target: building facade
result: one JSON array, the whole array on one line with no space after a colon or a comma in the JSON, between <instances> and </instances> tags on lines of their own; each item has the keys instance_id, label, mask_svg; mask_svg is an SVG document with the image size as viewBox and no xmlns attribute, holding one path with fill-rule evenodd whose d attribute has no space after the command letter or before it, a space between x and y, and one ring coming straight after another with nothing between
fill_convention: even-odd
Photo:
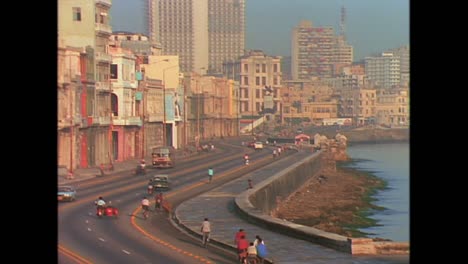
<instances>
[{"instance_id":1,"label":"building facade","mask_svg":"<svg viewBox=\"0 0 468 264\"><path fill-rule=\"evenodd\" d=\"M365 69L366 75L371 83L377 88L387 89L391 88L400 84L400 57L396 56L392 53L382 53L381 56L375 57L365 57Z\"/></svg>"},{"instance_id":2,"label":"building facade","mask_svg":"<svg viewBox=\"0 0 468 264\"><path fill-rule=\"evenodd\" d=\"M376 120L377 124L385 125L392 127L405 126L409 126L410 122L409 103L409 92L408 88L404 87L397 87L399 88L387 89L381 89L377 90Z\"/></svg>"},{"instance_id":3,"label":"building facade","mask_svg":"<svg viewBox=\"0 0 468 264\"><path fill-rule=\"evenodd\" d=\"M109 16L109 10L111 6L111 0L61 0L58 4L58 47L74 47L80 49L80 61L81 83L79 99L81 97L81 125L78 131L76 145L78 150L76 154L78 162L72 162L71 170L77 167L86 167L112 163L112 159L111 102L110 71L111 56L107 53L108 41L111 31ZM58 153L61 158L63 153Z\"/></svg>"},{"instance_id":4,"label":"building facade","mask_svg":"<svg viewBox=\"0 0 468 264\"><path fill-rule=\"evenodd\" d=\"M147 6L149 18L147 20L149 33L152 39L162 43L162 55L178 55L180 58L181 72L198 72L202 69L211 73L222 73L222 62L235 60L243 54L245 38L245 0L152 0Z\"/></svg>"},{"instance_id":5,"label":"building facade","mask_svg":"<svg viewBox=\"0 0 468 264\"><path fill-rule=\"evenodd\" d=\"M279 91L281 87L282 80L281 65L281 56L267 56L263 51L257 50L251 50L240 58L240 112L242 116L260 117L267 113L275 114L279 108L280 95Z\"/></svg>"},{"instance_id":6,"label":"building facade","mask_svg":"<svg viewBox=\"0 0 468 264\"><path fill-rule=\"evenodd\" d=\"M112 118L112 130L113 156L114 160L121 161L138 157L138 134L142 123L141 118L135 111L137 101L135 98L138 85L135 74L135 69L136 57L128 50L121 48L109 47L109 52L112 56L111 73L110 79L112 88L111 100Z\"/></svg>"},{"instance_id":7,"label":"building facade","mask_svg":"<svg viewBox=\"0 0 468 264\"><path fill-rule=\"evenodd\" d=\"M342 36L336 36L332 27L313 27L312 21L301 21L297 27L293 28L291 40L291 70L293 80L307 80L313 77L329 78L333 76L336 71L335 69L343 65L351 64L353 60L353 51L352 46L348 45Z\"/></svg>"}]
</instances>

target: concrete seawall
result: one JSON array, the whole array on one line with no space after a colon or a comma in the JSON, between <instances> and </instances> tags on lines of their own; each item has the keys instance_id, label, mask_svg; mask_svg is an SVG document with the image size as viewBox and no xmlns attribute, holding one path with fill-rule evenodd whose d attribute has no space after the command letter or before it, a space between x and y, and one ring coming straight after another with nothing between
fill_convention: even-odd
<instances>
[{"instance_id":1,"label":"concrete seawall","mask_svg":"<svg viewBox=\"0 0 468 264\"><path fill-rule=\"evenodd\" d=\"M256 184L254 188L243 192L235 198L235 205L236 209L243 218L260 226L291 236L325 246L340 251L352 254L359 255L394 254L409 254L409 243L403 242L376 242L368 238L350 238L336 234L323 231L315 228L297 224L284 220L273 217L270 214L278 205L283 200L295 191L308 180L318 174L322 168L321 155L325 155L326 153L319 151L301 160L294 162L288 167L271 175L268 179Z\"/></svg>"}]
</instances>

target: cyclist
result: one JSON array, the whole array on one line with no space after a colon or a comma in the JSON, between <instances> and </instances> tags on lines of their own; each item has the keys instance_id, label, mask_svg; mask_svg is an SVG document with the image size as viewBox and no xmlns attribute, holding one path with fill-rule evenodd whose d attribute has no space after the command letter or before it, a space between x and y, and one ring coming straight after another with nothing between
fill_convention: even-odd
<instances>
[{"instance_id":1,"label":"cyclist","mask_svg":"<svg viewBox=\"0 0 468 264\"><path fill-rule=\"evenodd\" d=\"M161 210L161 206L163 201L163 194L164 193L160 192L155 196L155 210Z\"/></svg>"},{"instance_id":2,"label":"cyclist","mask_svg":"<svg viewBox=\"0 0 468 264\"><path fill-rule=\"evenodd\" d=\"M143 215L145 219L148 217L149 209L149 201L146 196L145 196L141 202L142 207L143 211Z\"/></svg>"}]
</instances>

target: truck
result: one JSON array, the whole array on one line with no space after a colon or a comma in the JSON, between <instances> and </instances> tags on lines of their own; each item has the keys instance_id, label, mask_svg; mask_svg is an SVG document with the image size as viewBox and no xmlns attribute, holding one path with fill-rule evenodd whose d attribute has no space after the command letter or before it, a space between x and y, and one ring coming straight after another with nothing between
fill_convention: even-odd
<instances>
[{"instance_id":1,"label":"truck","mask_svg":"<svg viewBox=\"0 0 468 264\"><path fill-rule=\"evenodd\" d=\"M155 168L172 168L175 166L175 162L174 153L171 147L154 147L152 150L152 166Z\"/></svg>"}]
</instances>

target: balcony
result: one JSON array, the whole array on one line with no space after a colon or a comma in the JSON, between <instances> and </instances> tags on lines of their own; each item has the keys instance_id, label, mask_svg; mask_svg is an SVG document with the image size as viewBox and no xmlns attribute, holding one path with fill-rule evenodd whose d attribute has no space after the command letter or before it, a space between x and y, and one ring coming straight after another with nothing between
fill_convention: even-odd
<instances>
[{"instance_id":1,"label":"balcony","mask_svg":"<svg viewBox=\"0 0 468 264\"><path fill-rule=\"evenodd\" d=\"M110 83L108 82L95 82L95 87L96 91L101 92L111 92L110 85Z\"/></svg>"},{"instance_id":2,"label":"balcony","mask_svg":"<svg viewBox=\"0 0 468 264\"><path fill-rule=\"evenodd\" d=\"M93 119L93 125L109 125L111 124L111 120L110 116L99 116L94 118Z\"/></svg>"},{"instance_id":3,"label":"balcony","mask_svg":"<svg viewBox=\"0 0 468 264\"><path fill-rule=\"evenodd\" d=\"M113 125L130 126L141 126L142 124L141 118L137 116L131 116L129 117L114 117L113 120Z\"/></svg>"},{"instance_id":4,"label":"balcony","mask_svg":"<svg viewBox=\"0 0 468 264\"><path fill-rule=\"evenodd\" d=\"M112 33L111 26L106 24L96 23L95 24L95 31L99 33L104 34L111 35Z\"/></svg>"},{"instance_id":5,"label":"balcony","mask_svg":"<svg viewBox=\"0 0 468 264\"><path fill-rule=\"evenodd\" d=\"M112 4L111 0L95 0L95 3L101 5L105 6L110 8Z\"/></svg>"},{"instance_id":6,"label":"balcony","mask_svg":"<svg viewBox=\"0 0 468 264\"><path fill-rule=\"evenodd\" d=\"M112 61L112 56L109 54L101 52L95 52L95 58L97 62L111 63Z\"/></svg>"}]
</instances>

